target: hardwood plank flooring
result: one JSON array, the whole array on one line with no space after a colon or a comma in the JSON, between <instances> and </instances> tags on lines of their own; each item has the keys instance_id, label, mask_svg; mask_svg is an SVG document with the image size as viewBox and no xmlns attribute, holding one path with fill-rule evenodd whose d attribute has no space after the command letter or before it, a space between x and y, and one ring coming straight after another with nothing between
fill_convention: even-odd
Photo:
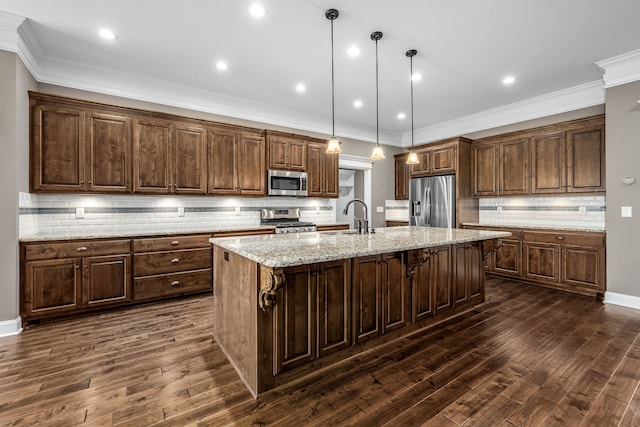
<instances>
[{"instance_id":1,"label":"hardwood plank flooring","mask_svg":"<svg viewBox=\"0 0 640 427\"><path fill-rule=\"evenodd\" d=\"M211 297L195 297L130 308L103 314L34 325L17 336L0 338L0 426L217 426L228 425L253 426L347 425L388 426L640 426L640 313L636 310L598 303L595 299L496 278L486 279L486 303L432 329L398 340L374 351L355 356L321 373L313 373L291 384L275 389L254 400L212 337Z\"/></svg>"}]
</instances>

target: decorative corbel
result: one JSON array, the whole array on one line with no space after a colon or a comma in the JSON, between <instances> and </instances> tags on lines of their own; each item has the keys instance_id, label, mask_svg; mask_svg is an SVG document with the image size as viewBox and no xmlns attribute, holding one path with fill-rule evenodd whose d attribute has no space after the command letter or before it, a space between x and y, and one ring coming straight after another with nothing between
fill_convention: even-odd
<instances>
[{"instance_id":1,"label":"decorative corbel","mask_svg":"<svg viewBox=\"0 0 640 427\"><path fill-rule=\"evenodd\" d=\"M264 311L271 308L276 302L275 297L277 292L285 283L285 276L282 269L274 269L261 267L261 272L260 289L258 297L258 303L260 308Z\"/></svg>"},{"instance_id":2,"label":"decorative corbel","mask_svg":"<svg viewBox=\"0 0 640 427\"><path fill-rule=\"evenodd\" d=\"M409 250L408 253L407 271L406 273L407 277L411 279L415 276L416 272L416 268L424 264L429 258L430 254L425 250Z\"/></svg>"},{"instance_id":3,"label":"decorative corbel","mask_svg":"<svg viewBox=\"0 0 640 427\"><path fill-rule=\"evenodd\" d=\"M497 250L501 245L501 240L499 239L493 239L491 240L484 240L481 242L482 246L482 251L483 259L486 260L490 253L495 253Z\"/></svg>"}]
</instances>

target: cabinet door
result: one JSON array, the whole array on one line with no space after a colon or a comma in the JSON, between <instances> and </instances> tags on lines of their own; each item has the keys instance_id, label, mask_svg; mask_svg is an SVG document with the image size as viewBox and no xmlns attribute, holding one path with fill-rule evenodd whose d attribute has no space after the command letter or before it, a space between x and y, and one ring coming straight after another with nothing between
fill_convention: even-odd
<instances>
[{"instance_id":1,"label":"cabinet door","mask_svg":"<svg viewBox=\"0 0 640 427\"><path fill-rule=\"evenodd\" d=\"M238 191L236 167L237 163L237 146L238 134L233 131L212 128L208 130L208 194L224 195L237 194Z\"/></svg>"},{"instance_id":2,"label":"cabinet door","mask_svg":"<svg viewBox=\"0 0 640 427\"><path fill-rule=\"evenodd\" d=\"M118 256L103 256L83 258L83 303L84 307L111 305L115 305L132 300L131 263L131 255L122 255Z\"/></svg>"},{"instance_id":3,"label":"cabinet door","mask_svg":"<svg viewBox=\"0 0 640 427\"><path fill-rule=\"evenodd\" d=\"M23 295L23 315L28 318L42 316L51 316L73 312L80 309L82 304L81 287L81 259L70 258L62 259L26 262Z\"/></svg>"},{"instance_id":4,"label":"cabinet door","mask_svg":"<svg viewBox=\"0 0 640 427\"><path fill-rule=\"evenodd\" d=\"M479 298L484 302L484 295L485 263L483 255L481 242L474 242L467 245L468 269L466 274L469 284L469 299Z\"/></svg>"},{"instance_id":5,"label":"cabinet door","mask_svg":"<svg viewBox=\"0 0 640 427\"><path fill-rule=\"evenodd\" d=\"M237 166L239 194L244 195L256 195L258 196L266 194L266 179L265 162L266 162L264 137L256 134L241 133L238 143L238 168Z\"/></svg>"},{"instance_id":6,"label":"cabinet door","mask_svg":"<svg viewBox=\"0 0 640 427\"><path fill-rule=\"evenodd\" d=\"M407 155L403 155L395 158L395 200L408 200L409 169L409 165L406 165Z\"/></svg>"},{"instance_id":7,"label":"cabinet door","mask_svg":"<svg viewBox=\"0 0 640 427\"><path fill-rule=\"evenodd\" d=\"M503 195L525 195L529 193L529 180L530 176L529 165L529 149L528 138L511 141L501 142L499 148L500 161L499 162L499 192Z\"/></svg>"},{"instance_id":8,"label":"cabinet door","mask_svg":"<svg viewBox=\"0 0 640 427\"><path fill-rule=\"evenodd\" d=\"M427 150L423 150L421 151L417 151L417 155L420 163L410 165L411 175L412 177L419 176L423 176L431 172L431 152Z\"/></svg>"},{"instance_id":9,"label":"cabinet door","mask_svg":"<svg viewBox=\"0 0 640 427\"><path fill-rule=\"evenodd\" d=\"M525 269L525 277L539 281L546 282L551 282L558 283L560 278L560 244L532 242L524 241Z\"/></svg>"},{"instance_id":10,"label":"cabinet door","mask_svg":"<svg viewBox=\"0 0 640 427\"><path fill-rule=\"evenodd\" d=\"M484 196L498 195L498 160L499 148L497 144L474 144L472 147L472 171L473 193L473 197Z\"/></svg>"},{"instance_id":11,"label":"cabinet door","mask_svg":"<svg viewBox=\"0 0 640 427\"><path fill-rule=\"evenodd\" d=\"M435 149L431 150L431 161L432 167L430 172L434 174L439 174L454 173L456 170L457 164L457 149L454 147L448 147L444 148Z\"/></svg>"},{"instance_id":12,"label":"cabinet door","mask_svg":"<svg viewBox=\"0 0 640 427\"><path fill-rule=\"evenodd\" d=\"M308 197L321 197L323 194L323 189L322 172L324 151L326 147L324 144L308 143L307 146L307 161L308 183Z\"/></svg>"},{"instance_id":13,"label":"cabinet door","mask_svg":"<svg viewBox=\"0 0 640 427\"><path fill-rule=\"evenodd\" d=\"M268 141L268 149L269 169L288 169L288 161L289 143L288 139L283 137L273 136L269 136Z\"/></svg>"},{"instance_id":14,"label":"cabinet door","mask_svg":"<svg viewBox=\"0 0 640 427\"><path fill-rule=\"evenodd\" d=\"M593 288L604 292L604 249L598 248L569 245L564 245L562 248L562 272L561 279L562 283L583 287Z\"/></svg>"},{"instance_id":15,"label":"cabinet door","mask_svg":"<svg viewBox=\"0 0 640 427\"><path fill-rule=\"evenodd\" d=\"M160 120L144 119L136 119L134 123L134 148L133 152L134 192L147 193L170 194L172 185L171 179L172 163L172 127L170 122Z\"/></svg>"},{"instance_id":16,"label":"cabinet door","mask_svg":"<svg viewBox=\"0 0 640 427\"><path fill-rule=\"evenodd\" d=\"M470 302L472 298L483 298L482 292L484 288L484 271L485 267L479 242L474 242L454 246L453 261L453 275L452 279L453 283L454 306L462 305Z\"/></svg>"},{"instance_id":17,"label":"cabinet door","mask_svg":"<svg viewBox=\"0 0 640 427\"><path fill-rule=\"evenodd\" d=\"M506 239L500 239L499 241L500 245L495 253L493 267L493 272L511 276L520 277L522 276L522 240Z\"/></svg>"},{"instance_id":18,"label":"cabinet door","mask_svg":"<svg viewBox=\"0 0 640 427\"><path fill-rule=\"evenodd\" d=\"M566 136L567 154L567 192L577 193L586 192L594 192L605 191L605 145L604 126L597 126L589 128L567 132Z\"/></svg>"},{"instance_id":19,"label":"cabinet door","mask_svg":"<svg viewBox=\"0 0 640 427\"><path fill-rule=\"evenodd\" d=\"M306 149L306 142L303 140L293 139L289 141L288 154L288 168L292 170L302 171L306 171L307 166L306 163L307 150Z\"/></svg>"},{"instance_id":20,"label":"cabinet door","mask_svg":"<svg viewBox=\"0 0 640 427\"><path fill-rule=\"evenodd\" d=\"M324 196L327 197L335 198L339 197L339 156L335 154L329 154L323 153L323 170L324 192Z\"/></svg>"},{"instance_id":21,"label":"cabinet door","mask_svg":"<svg viewBox=\"0 0 640 427\"><path fill-rule=\"evenodd\" d=\"M88 118L88 132L86 177L88 190L99 192L131 192L131 169L132 145L131 122L130 118L113 114L91 113Z\"/></svg>"},{"instance_id":22,"label":"cabinet door","mask_svg":"<svg viewBox=\"0 0 640 427\"><path fill-rule=\"evenodd\" d=\"M308 362L316 358L316 319L317 315L316 300L316 270L309 266L301 266L285 269L285 277L286 285L278 292L277 301L273 308L274 330L273 334L274 340L274 370L276 374Z\"/></svg>"},{"instance_id":23,"label":"cabinet door","mask_svg":"<svg viewBox=\"0 0 640 427\"><path fill-rule=\"evenodd\" d=\"M394 253L381 255L381 276L382 294L382 332L384 333L401 328L407 325L409 321L409 281L406 276L406 265L403 253Z\"/></svg>"},{"instance_id":24,"label":"cabinet door","mask_svg":"<svg viewBox=\"0 0 640 427\"><path fill-rule=\"evenodd\" d=\"M382 334L382 327L381 323L382 317L380 311L382 307L381 298L382 291L381 276L381 264L378 256L369 256L354 259L353 303L354 342L358 343Z\"/></svg>"},{"instance_id":25,"label":"cabinet door","mask_svg":"<svg viewBox=\"0 0 640 427\"><path fill-rule=\"evenodd\" d=\"M175 125L174 140L174 156L173 164L174 168L173 187L174 194L206 194L207 188L207 148L207 136L206 129L202 127L179 123Z\"/></svg>"},{"instance_id":26,"label":"cabinet door","mask_svg":"<svg viewBox=\"0 0 640 427\"><path fill-rule=\"evenodd\" d=\"M452 270L452 251L449 245L444 247L434 248L432 251L431 260L432 262L435 304L436 313L453 307L452 282L451 272Z\"/></svg>"},{"instance_id":27,"label":"cabinet door","mask_svg":"<svg viewBox=\"0 0 640 427\"><path fill-rule=\"evenodd\" d=\"M31 187L33 191L51 191L77 192L85 190L84 174L85 160L85 120L83 112L70 108L58 107L45 104L34 106L32 112L32 135L31 156L32 164Z\"/></svg>"},{"instance_id":28,"label":"cabinet door","mask_svg":"<svg viewBox=\"0 0 640 427\"><path fill-rule=\"evenodd\" d=\"M415 273L411 281L412 303L412 323L434 315L433 293L432 264L429 258L423 264L415 268ZM422 252L430 258L430 250L426 249Z\"/></svg>"},{"instance_id":29,"label":"cabinet door","mask_svg":"<svg viewBox=\"0 0 640 427\"><path fill-rule=\"evenodd\" d=\"M351 260L339 260L318 265L317 274L318 352L318 357L349 347L351 343L351 325L350 321L351 297Z\"/></svg>"},{"instance_id":30,"label":"cabinet door","mask_svg":"<svg viewBox=\"0 0 640 427\"><path fill-rule=\"evenodd\" d=\"M566 188L565 141L563 132L541 136L533 137L531 141L531 194L558 193L565 192Z\"/></svg>"}]
</instances>

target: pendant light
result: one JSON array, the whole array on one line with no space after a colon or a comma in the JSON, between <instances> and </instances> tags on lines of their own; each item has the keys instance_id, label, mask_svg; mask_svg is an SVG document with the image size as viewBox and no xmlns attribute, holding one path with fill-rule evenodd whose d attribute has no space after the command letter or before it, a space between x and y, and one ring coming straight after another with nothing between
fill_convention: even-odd
<instances>
[{"instance_id":1,"label":"pendant light","mask_svg":"<svg viewBox=\"0 0 640 427\"><path fill-rule=\"evenodd\" d=\"M409 152L407 159L406 164L419 164L420 162L416 152L414 150L414 112L413 89L413 70L412 66L413 58L417 53L417 50L413 49L406 52L406 56L410 58L410 76L411 98L411 149Z\"/></svg>"},{"instance_id":2,"label":"pendant light","mask_svg":"<svg viewBox=\"0 0 640 427\"><path fill-rule=\"evenodd\" d=\"M370 159L375 161L385 159L385 156L382 148L379 144L379 102L378 97L379 87L378 80L379 82L378 73L378 41L383 38L383 33L379 31L376 31L371 34L371 39L375 41L375 56L376 78L376 144L372 152Z\"/></svg>"},{"instance_id":3,"label":"pendant light","mask_svg":"<svg viewBox=\"0 0 640 427\"><path fill-rule=\"evenodd\" d=\"M335 135L335 95L334 72L334 48L333 25L333 21L338 18L340 12L336 9L328 9L325 13L325 17L331 21L331 75L332 97L332 135L327 144L326 153L331 154L337 154L341 153L340 142Z\"/></svg>"}]
</instances>

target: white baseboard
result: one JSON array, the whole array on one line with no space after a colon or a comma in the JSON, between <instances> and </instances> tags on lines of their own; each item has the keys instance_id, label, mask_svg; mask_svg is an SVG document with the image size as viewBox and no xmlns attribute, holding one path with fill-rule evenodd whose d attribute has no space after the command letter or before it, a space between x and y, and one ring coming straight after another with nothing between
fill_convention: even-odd
<instances>
[{"instance_id":1,"label":"white baseboard","mask_svg":"<svg viewBox=\"0 0 640 427\"><path fill-rule=\"evenodd\" d=\"M0 321L0 337L14 335L16 335L22 332L22 324L21 317L17 317L15 320Z\"/></svg>"},{"instance_id":2,"label":"white baseboard","mask_svg":"<svg viewBox=\"0 0 640 427\"><path fill-rule=\"evenodd\" d=\"M640 297L617 293L611 292L606 292L604 302L606 303L623 306L640 310Z\"/></svg>"}]
</instances>

